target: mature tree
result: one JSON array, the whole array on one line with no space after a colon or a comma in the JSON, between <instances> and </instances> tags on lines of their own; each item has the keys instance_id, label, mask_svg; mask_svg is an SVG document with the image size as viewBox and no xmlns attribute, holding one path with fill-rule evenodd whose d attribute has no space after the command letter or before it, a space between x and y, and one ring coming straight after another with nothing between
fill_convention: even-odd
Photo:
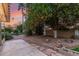
<instances>
[{"instance_id":1,"label":"mature tree","mask_svg":"<svg viewBox=\"0 0 79 59\"><path fill-rule=\"evenodd\" d=\"M40 23L44 23L46 20L48 24L49 23L51 26L52 28L53 26L53 29L57 30L58 28L59 27L61 26L59 25L65 26L63 27L67 28L67 26L71 25L69 26L74 25L74 21L78 18L79 14L79 4L72 4L68 3L64 4L63 3L57 4L58 3L52 4L43 3L41 4L42 3L36 4L37 3L33 4L28 4L27 9L28 7L28 20L26 20L26 24L28 28L29 29L33 29L31 30L36 29L34 28L40 24Z\"/></svg>"},{"instance_id":2,"label":"mature tree","mask_svg":"<svg viewBox=\"0 0 79 59\"><path fill-rule=\"evenodd\" d=\"M43 23L46 19L47 20L48 17L52 16L52 9L50 5L51 4L29 4L28 11L29 9L28 13L29 12L28 16L28 20L26 20L28 27L30 27L30 29L32 29L38 25L39 23Z\"/></svg>"}]
</instances>

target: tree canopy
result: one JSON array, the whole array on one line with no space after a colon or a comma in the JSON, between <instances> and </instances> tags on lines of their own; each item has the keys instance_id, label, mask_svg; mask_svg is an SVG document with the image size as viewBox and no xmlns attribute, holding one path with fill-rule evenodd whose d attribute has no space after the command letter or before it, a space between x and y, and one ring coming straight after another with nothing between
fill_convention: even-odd
<instances>
[{"instance_id":1,"label":"tree canopy","mask_svg":"<svg viewBox=\"0 0 79 59\"><path fill-rule=\"evenodd\" d=\"M28 20L26 20L26 24L28 28L32 29L36 27L39 23L42 23L50 19L53 21L48 22L51 24L56 27L60 25L57 24L61 24L65 26L69 25L73 25L75 20L78 20L79 16L78 18L79 14L79 4L65 3L58 3L60 4L54 3L50 3L52 4L46 3L36 3L32 4L27 4L28 12Z\"/></svg>"}]
</instances>

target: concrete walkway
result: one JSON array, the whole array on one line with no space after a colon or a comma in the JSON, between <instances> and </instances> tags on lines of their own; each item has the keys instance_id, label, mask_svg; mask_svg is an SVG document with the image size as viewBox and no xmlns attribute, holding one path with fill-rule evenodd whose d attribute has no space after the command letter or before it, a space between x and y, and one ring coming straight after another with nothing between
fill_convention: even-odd
<instances>
[{"instance_id":1,"label":"concrete walkway","mask_svg":"<svg viewBox=\"0 0 79 59\"><path fill-rule=\"evenodd\" d=\"M46 56L46 55L34 47L32 46L28 43L27 43L24 41L20 39L18 40L14 40L6 41L3 46L0 46L0 55L3 56Z\"/></svg>"}]
</instances>

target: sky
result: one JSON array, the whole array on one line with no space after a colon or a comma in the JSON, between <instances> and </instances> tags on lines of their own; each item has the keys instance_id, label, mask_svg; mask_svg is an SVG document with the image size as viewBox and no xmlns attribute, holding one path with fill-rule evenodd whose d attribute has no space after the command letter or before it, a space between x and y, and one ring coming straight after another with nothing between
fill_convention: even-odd
<instances>
[{"instance_id":1,"label":"sky","mask_svg":"<svg viewBox=\"0 0 79 59\"><path fill-rule=\"evenodd\" d=\"M20 4L13 3L11 4L10 5L10 13L11 19L10 17L10 22L6 22L6 25L9 26L13 26L13 27L19 24L20 22L21 24L22 18L22 14L20 9L18 12L18 5Z\"/></svg>"},{"instance_id":2,"label":"sky","mask_svg":"<svg viewBox=\"0 0 79 59\"><path fill-rule=\"evenodd\" d=\"M18 11L18 4L13 3L13 5L12 3L10 7L12 8L10 8L11 12L11 16L21 16L21 11L22 10Z\"/></svg>"}]
</instances>

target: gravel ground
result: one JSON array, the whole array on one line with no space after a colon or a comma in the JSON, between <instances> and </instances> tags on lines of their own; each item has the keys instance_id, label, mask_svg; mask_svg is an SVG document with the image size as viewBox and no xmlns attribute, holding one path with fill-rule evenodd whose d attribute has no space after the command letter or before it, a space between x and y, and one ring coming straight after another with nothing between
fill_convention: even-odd
<instances>
[{"instance_id":1,"label":"gravel ground","mask_svg":"<svg viewBox=\"0 0 79 59\"><path fill-rule=\"evenodd\" d=\"M65 55L54 50L54 48L60 48L64 46L65 47L69 48L74 47L78 45L79 45L79 40L77 39L78 40L74 39L76 40L70 39L55 39L51 37L37 36L27 36L22 35L18 36L15 36L15 38L20 38L24 39L24 40L32 45L37 48L44 53L49 56L58 56Z\"/></svg>"}]
</instances>

